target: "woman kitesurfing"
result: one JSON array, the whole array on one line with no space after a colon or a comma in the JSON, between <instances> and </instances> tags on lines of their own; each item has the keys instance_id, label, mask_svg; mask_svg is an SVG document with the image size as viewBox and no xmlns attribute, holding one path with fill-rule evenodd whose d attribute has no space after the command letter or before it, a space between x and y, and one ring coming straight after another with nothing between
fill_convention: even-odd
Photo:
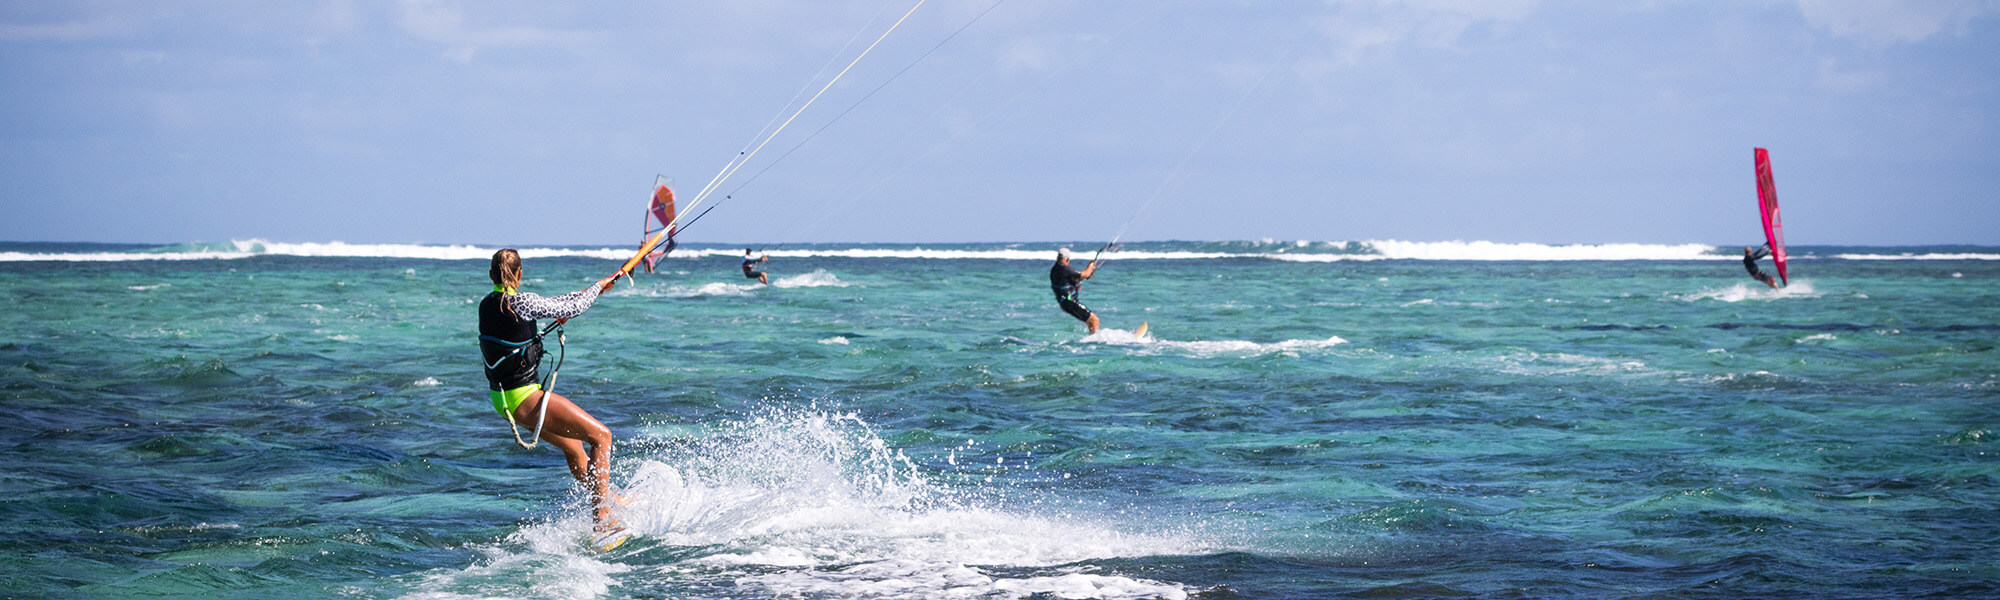
<instances>
[{"instance_id":1,"label":"woman kitesurfing","mask_svg":"<svg viewBox=\"0 0 2000 600\"><path fill-rule=\"evenodd\" d=\"M556 319L550 329L558 330L562 323L585 313L602 293L610 290L625 269L599 280L581 290L553 298L518 291L523 271L518 251L510 248L497 251L492 257L489 272L494 288L478 306L479 343L494 408L515 428L518 423L535 422L533 437L561 449L573 477L590 495L598 547L605 549L623 541L624 533L619 523L611 517L610 458L613 437L609 429L572 401L547 388L553 388L555 369L543 378L538 373L543 351L542 339L548 331L538 328L537 319ZM518 444L531 449L538 443L521 441L518 430L514 433Z\"/></svg>"},{"instance_id":2,"label":"woman kitesurfing","mask_svg":"<svg viewBox=\"0 0 2000 600\"><path fill-rule=\"evenodd\" d=\"M677 206L671 180L658 176L645 219L645 237L637 252L613 274L579 291L552 298L519 292L523 269L518 251L504 248L494 253L488 273L495 287L479 304L479 342L493 406L511 424L517 444L532 450L542 440L558 447L564 454L573 478L589 492L594 526L591 547L598 551L610 551L632 536L612 514L613 499L610 481L610 459L613 437L608 428L576 404L552 390L561 365L562 323L583 313L622 276L630 275L643 262L650 273L656 263L677 245L672 237L684 228L683 217L696 208L875 47L925 3L919 1L783 121L775 119L744 147L684 206ZM553 331L559 344L556 364L545 376L540 373L544 337ZM518 425L532 419L535 424L530 441L521 440ZM556 320L547 329L537 327L538 319Z\"/></svg>"}]
</instances>

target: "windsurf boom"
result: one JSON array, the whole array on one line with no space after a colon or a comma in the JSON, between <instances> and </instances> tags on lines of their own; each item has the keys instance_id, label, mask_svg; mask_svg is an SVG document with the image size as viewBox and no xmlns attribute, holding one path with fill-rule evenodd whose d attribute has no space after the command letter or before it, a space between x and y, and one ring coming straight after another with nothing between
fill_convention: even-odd
<instances>
[{"instance_id":1,"label":"windsurf boom","mask_svg":"<svg viewBox=\"0 0 2000 600\"><path fill-rule=\"evenodd\" d=\"M1773 175L1768 152L1765 148L1754 148L1754 155L1760 213L1763 227L1779 279L1783 283L1788 284L1787 268L1787 257Z\"/></svg>"}]
</instances>

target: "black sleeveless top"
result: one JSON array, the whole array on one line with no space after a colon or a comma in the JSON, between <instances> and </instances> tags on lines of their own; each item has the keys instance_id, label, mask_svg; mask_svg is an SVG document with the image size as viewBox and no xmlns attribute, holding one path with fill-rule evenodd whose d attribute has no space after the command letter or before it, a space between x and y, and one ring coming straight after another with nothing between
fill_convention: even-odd
<instances>
[{"instance_id":1,"label":"black sleeveless top","mask_svg":"<svg viewBox=\"0 0 2000 600\"><path fill-rule=\"evenodd\" d=\"M530 319L519 319L503 309L504 295L499 292L492 292L479 305L479 331L481 338L479 343L485 365L493 365L497 359L500 363L484 371L492 391L503 391L538 382L537 367L543 351L536 320Z\"/></svg>"}]
</instances>

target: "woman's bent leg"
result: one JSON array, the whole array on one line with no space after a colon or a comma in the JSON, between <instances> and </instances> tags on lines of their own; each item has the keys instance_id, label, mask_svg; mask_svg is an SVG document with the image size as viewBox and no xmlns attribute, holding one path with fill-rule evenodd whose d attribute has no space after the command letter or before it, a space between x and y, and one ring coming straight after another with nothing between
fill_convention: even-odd
<instances>
[{"instance_id":1,"label":"woman's bent leg","mask_svg":"<svg viewBox=\"0 0 2000 600\"><path fill-rule=\"evenodd\" d=\"M613 441L610 431L592 416L560 394L545 391L523 402L516 410L516 422L533 422L541 401L545 400L549 402L542 438L559 447L564 453L573 475L591 492L595 520L602 529L610 520L609 495L610 452Z\"/></svg>"}]
</instances>

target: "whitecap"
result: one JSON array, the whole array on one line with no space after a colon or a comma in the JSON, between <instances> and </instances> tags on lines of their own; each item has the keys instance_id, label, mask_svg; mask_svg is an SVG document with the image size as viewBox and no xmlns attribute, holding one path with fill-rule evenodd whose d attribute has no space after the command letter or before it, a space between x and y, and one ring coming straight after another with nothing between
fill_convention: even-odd
<instances>
[{"instance_id":1,"label":"whitecap","mask_svg":"<svg viewBox=\"0 0 2000 600\"><path fill-rule=\"evenodd\" d=\"M738 284L719 282L697 285L683 285L679 284L634 286L612 292L611 296L629 296L683 298L706 296L748 296L755 290L766 286L756 283Z\"/></svg>"},{"instance_id":2,"label":"whitecap","mask_svg":"<svg viewBox=\"0 0 2000 600\"><path fill-rule=\"evenodd\" d=\"M1732 303L1748 300L1777 300L1789 298L1813 298L1819 295L1810 282L1802 280L1778 289L1773 289L1760 284L1739 283L1723 288L1709 288L1692 294L1680 295L1669 295L1670 298L1687 301L1706 300L1715 300Z\"/></svg>"},{"instance_id":3,"label":"whitecap","mask_svg":"<svg viewBox=\"0 0 2000 600\"><path fill-rule=\"evenodd\" d=\"M812 272L778 279L771 285L781 288L820 287L846 287L851 284L840 280L835 276L824 269L818 269Z\"/></svg>"},{"instance_id":4,"label":"whitecap","mask_svg":"<svg viewBox=\"0 0 2000 600\"><path fill-rule=\"evenodd\" d=\"M1083 338L1079 342L1113 345L1137 346L1149 352L1170 351L1182 352L1201 357L1208 357L1226 354L1252 356L1274 353L1322 350L1350 342L1338 336L1331 336L1325 339L1291 339L1274 342L1258 342L1243 340L1207 340L1179 341L1159 339L1150 334L1143 338L1136 337L1130 331L1106 328Z\"/></svg>"},{"instance_id":5,"label":"whitecap","mask_svg":"<svg viewBox=\"0 0 2000 600\"><path fill-rule=\"evenodd\" d=\"M1490 369L1502 373L1531 376L1570 375L1604 376L1625 374L1648 375L1661 374L1661 371L1639 361L1557 352L1553 353L1521 351L1488 358L1481 361L1491 364Z\"/></svg>"},{"instance_id":6,"label":"whitecap","mask_svg":"<svg viewBox=\"0 0 2000 600\"><path fill-rule=\"evenodd\" d=\"M1923 254L1907 253L1897 254L1835 254L1833 258L1849 260L2000 260L2000 254L1978 253L1927 253Z\"/></svg>"},{"instance_id":7,"label":"whitecap","mask_svg":"<svg viewBox=\"0 0 2000 600\"><path fill-rule=\"evenodd\" d=\"M1704 244L1589 244L1555 245L1531 243L1507 243L1484 241L1415 242L1392 240L1371 240L1364 243L1386 258L1433 260L1504 261L1647 260L1696 260L1730 258L1715 252L1716 247Z\"/></svg>"}]
</instances>

